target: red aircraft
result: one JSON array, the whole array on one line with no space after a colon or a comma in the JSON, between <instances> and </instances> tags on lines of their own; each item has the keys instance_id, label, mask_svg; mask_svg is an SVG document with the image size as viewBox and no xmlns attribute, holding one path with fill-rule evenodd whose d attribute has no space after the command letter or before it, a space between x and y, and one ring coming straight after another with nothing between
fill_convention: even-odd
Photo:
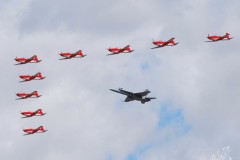
<instances>
[{"instance_id":1,"label":"red aircraft","mask_svg":"<svg viewBox=\"0 0 240 160\"><path fill-rule=\"evenodd\" d=\"M24 80L19 82L24 82L34 80L41 80L47 77L43 77L41 73L39 72L34 75L22 75L18 76L22 79Z\"/></svg>"},{"instance_id":2,"label":"red aircraft","mask_svg":"<svg viewBox=\"0 0 240 160\"><path fill-rule=\"evenodd\" d=\"M152 48L150 49L162 48L160 47L170 46L174 46L178 44L179 43L175 43L174 40L176 38L172 38L167 41L154 41L154 39L152 43L157 46Z\"/></svg>"},{"instance_id":3,"label":"red aircraft","mask_svg":"<svg viewBox=\"0 0 240 160\"><path fill-rule=\"evenodd\" d=\"M23 135L28 135L36 133L43 133L47 131L48 130L45 130L43 126L39 126L38 128L34 129L33 128L23 129L23 130L26 134Z\"/></svg>"},{"instance_id":4,"label":"red aircraft","mask_svg":"<svg viewBox=\"0 0 240 160\"><path fill-rule=\"evenodd\" d=\"M134 51L135 50L131 50L130 45L128 45L123 48L108 48L108 51L112 53L110 54L106 54L109 55L113 55L121 53L130 53Z\"/></svg>"},{"instance_id":5,"label":"red aircraft","mask_svg":"<svg viewBox=\"0 0 240 160\"><path fill-rule=\"evenodd\" d=\"M205 41L208 42L213 42L225 40L229 40L233 38L232 36L231 38L229 33L226 33L226 34L222 36L215 36L217 35L210 36L209 34L207 38L211 41Z\"/></svg>"},{"instance_id":6,"label":"red aircraft","mask_svg":"<svg viewBox=\"0 0 240 160\"><path fill-rule=\"evenodd\" d=\"M16 100L22 99L33 98L37 98L41 96L42 95L39 95L37 91L35 91L31 93L17 93L16 95L19 97L21 97Z\"/></svg>"},{"instance_id":7,"label":"red aircraft","mask_svg":"<svg viewBox=\"0 0 240 160\"><path fill-rule=\"evenodd\" d=\"M46 114L47 113L43 113L42 109L39 109L33 112L29 111L21 112L21 113L24 117L21 118L26 118L34 116L42 116Z\"/></svg>"},{"instance_id":8,"label":"red aircraft","mask_svg":"<svg viewBox=\"0 0 240 160\"><path fill-rule=\"evenodd\" d=\"M87 56L83 54L82 50L80 50L74 53L64 52L66 53L61 52L59 55L63 57L65 57L59 60L61 60L75 58L81 58Z\"/></svg>"},{"instance_id":9,"label":"red aircraft","mask_svg":"<svg viewBox=\"0 0 240 160\"><path fill-rule=\"evenodd\" d=\"M20 63L14 65L17 65L29 63L37 63L41 61L41 60L38 59L37 55L35 55L29 58L17 58L16 56L15 60Z\"/></svg>"}]
</instances>

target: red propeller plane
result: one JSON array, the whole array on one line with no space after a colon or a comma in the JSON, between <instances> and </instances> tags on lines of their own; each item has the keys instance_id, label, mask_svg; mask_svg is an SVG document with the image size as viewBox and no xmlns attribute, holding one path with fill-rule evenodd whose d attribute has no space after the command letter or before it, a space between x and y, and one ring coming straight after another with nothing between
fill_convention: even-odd
<instances>
[{"instance_id":1,"label":"red propeller plane","mask_svg":"<svg viewBox=\"0 0 240 160\"><path fill-rule=\"evenodd\" d=\"M41 96L42 95L39 95L37 91L35 91L31 93L17 93L16 95L21 98L15 99L17 100L22 99L33 98L37 98Z\"/></svg>"},{"instance_id":2,"label":"red propeller plane","mask_svg":"<svg viewBox=\"0 0 240 160\"><path fill-rule=\"evenodd\" d=\"M113 55L121 53L130 53L134 51L135 50L131 50L130 45L128 45L122 48L108 48L108 51L112 53L111 54L107 54L107 57L109 55Z\"/></svg>"},{"instance_id":3,"label":"red propeller plane","mask_svg":"<svg viewBox=\"0 0 240 160\"><path fill-rule=\"evenodd\" d=\"M16 56L15 60L20 63L16 64L14 65L19 65L29 63L38 63L42 61L43 60L39 60L37 56L38 55L35 55L29 58L17 58Z\"/></svg>"},{"instance_id":4,"label":"red propeller plane","mask_svg":"<svg viewBox=\"0 0 240 160\"><path fill-rule=\"evenodd\" d=\"M172 38L167 41L154 41L154 39L152 43L157 46L152 48L150 49L162 48L160 47L170 46L174 46L178 44L180 42L175 43L174 40L176 38Z\"/></svg>"},{"instance_id":5,"label":"red propeller plane","mask_svg":"<svg viewBox=\"0 0 240 160\"><path fill-rule=\"evenodd\" d=\"M210 36L209 33L207 38L211 41L205 41L208 42L213 42L225 40L229 40L233 38L232 36L231 38L229 33L224 34L226 35L220 36L215 36L217 35Z\"/></svg>"},{"instance_id":6,"label":"red propeller plane","mask_svg":"<svg viewBox=\"0 0 240 160\"><path fill-rule=\"evenodd\" d=\"M42 109L39 109L33 112L29 111L21 112L21 113L24 117L21 118L28 118L34 116L42 116L46 114L47 113L43 113Z\"/></svg>"},{"instance_id":7,"label":"red propeller plane","mask_svg":"<svg viewBox=\"0 0 240 160\"><path fill-rule=\"evenodd\" d=\"M63 58L58 60L62 60L74 58L81 58L87 56L83 54L82 50L80 50L74 53L64 52L65 53L61 52L59 55L63 57L65 58Z\"/></svg>"},{"instance_id":8,"label":"red propeller plane","mask_svg":"<svg viewBox=\"0 0 240 160\"><path fill-rule=\"evenodd\" d=\"M33 128L23 129L23 132L27 133L25 134L23 135L28 135L36 133L43 133L47 131L48 130L45 130L43 126L39 126L38 128L34 129Z\"/></svg>"},{"instance_id":9,"label":"red propeller plane","mask_svg":"<svg viewBox=\"0 0 240 160\"><path fill-rule=\"evenodd\" d=\"M18 76L22 79L24 80L19 82L24 82L34 80L41 80L47 77L43 77L41 73L39 72L34 75L22 75Z\"/></svg>"}]
</instances>

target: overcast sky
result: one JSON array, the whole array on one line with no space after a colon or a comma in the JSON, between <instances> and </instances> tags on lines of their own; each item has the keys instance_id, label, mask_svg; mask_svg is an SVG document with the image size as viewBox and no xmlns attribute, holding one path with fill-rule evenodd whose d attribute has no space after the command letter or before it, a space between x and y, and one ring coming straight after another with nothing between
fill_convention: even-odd
<instances>
[{"instance_id":1,"label":"overcast sky","mask_svg":"<svg viewBox=\"0 0 240 160\"><path fill-rule=\"evenodd\" d=\"M21 0L0 0L0 35L1 59L0 68L2 76L0 80L1 84L0 141L0 159L12 160L33 158L37 160L64 160L69 159L104 160L209 160L214 153L229 145L231 149L230 155L234 159L240 159L239 151L240 145L240 108L240 61L240 35L240 2L232 0L169 0L125 0L121 1L103 0L99 1L57 0ZM158 98L148 103L142 104L136 101L124 103L125 96L109 91L110 88L116 89L120 87L133 92L138 92L147 89L151 91L149 96ZM74 59L63 61L58 60L60 52L74 52L80 49L88 56L81 59ZM135 51L129 54L106 56L108 47L123 47L129 44ZM153 40L167 40L174 36L179 45L151 50ZM14 57L30 57L35 54L44 61L37 64L15 65ZM35 81L20 83L19 74L33 74L40 72L48 78L41 81ZM224 35L227 31L235 39L214 43L205 43L207 35ZM37 99L15 100L17 92L31 92L36 90L43 96ZM21 119L20 111L34 111L41 107L46 112L46 116ZM27 136L23 136L22 128L36 128L42 124L49 132Z\"/></svg>"}]
</instances>

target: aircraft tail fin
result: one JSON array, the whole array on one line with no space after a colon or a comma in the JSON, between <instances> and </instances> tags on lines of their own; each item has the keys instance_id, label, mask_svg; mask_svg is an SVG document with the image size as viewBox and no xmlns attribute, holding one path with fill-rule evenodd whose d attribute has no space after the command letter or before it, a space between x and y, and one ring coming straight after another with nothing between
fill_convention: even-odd
<instances>
[{"instance_id":1,"label":"aircraft tail fin","mask_svg":"<svg viewBox=\"0 0 240 160\"><path fill-rule=\"evenodd\" d=\"M35 91L34 90L33 95L38 97L39 95L37 91Z\"/></svg>"},{"instance_id":2,"label":"aircraft tail fin","mask_svg":"<svg viewBox=\"0 0 240 160\"><path fill-rule=\"evenodd\" d=\"M82 50L80 50L76 52L77 55L82 56L83 56L83 54Z\"/></svg>"},{"instance_id":3,"label":"aircraft tail fin","mask_svg":"<svg viewBox=\"0 0 240 160\"><path fill-rule=\"evenodd\" d=\"M40 126L39 129L40 131L45 132L46 131L43 126Z\"/></svg>"},{"instance_id":4,"label":"aircraft tail fin","mask_svg":"<svg viewBox=\"0 0 240 160\"><path fill-rule=\"evenodd\" d=\"M230 35L231 34L227 33L225 34L225 38L230 39Z\"/></svg>"},{"instance_id":5,"label":"aircraft tail fin","mask_svg":"<svg viewBox=\"0 0 240 160\"><path fill-rule=\"evenodd\" d=\"M175 40L174 42L175 38L171 38L170 41L171 44L175 44Z\"/></svg>"},{"instance_id":6,"label":"aircraft tail fin","mask_svg":"<svg viewBox=\"0 0 240 160\"><path fill-rule=\"evenodd\" d=\"M38 109L38 114L43 115L42 109Z\"/></svg>"},{"instance_id":7,"label":"aircraft tail fin","mask_svg":"<svg viewBox=\"0 0 240 160\"><path fill-rule=\"evenodd\" d=\"M36 73L38 74L37 77L39 78L43 78L42 74L41 73L41 72Z\"/></svg>"},{"instance_id":8,"label":"aircraft tail fin","mask_svg":"<svg viewBox=\"0 0 240 160\"><path fill-rule=\"evenodd\" d=\"M34 61L39 61L38 57L36 56L38 55L34 55L33 58Z\"/></svg>"}]
</instances>

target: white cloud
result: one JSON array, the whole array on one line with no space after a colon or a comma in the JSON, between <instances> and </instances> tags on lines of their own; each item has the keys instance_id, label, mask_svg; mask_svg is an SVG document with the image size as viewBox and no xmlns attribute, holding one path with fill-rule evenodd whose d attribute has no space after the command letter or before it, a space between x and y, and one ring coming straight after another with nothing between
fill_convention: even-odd
<instances>
[{"instance_id":1,"label":"white cloud","mask_svg":"<svg viewBox=\"0 0 240 160\"><path fill-rule=\"evenodd\" d=\"M2 59L0 66L3 74L1 80L2 88L0 94L3 98L1 102L0 123L2 127L0 148L2 152L0 159L10 159L34 157L38 159L106 159L110 157L115 160L127 159L129 155L135 155L139 160L174 159L207 159L220 148L229 145L232 150L232 157L237 158L239 124L239 69L238 38L239 18L237 6L238 2L221 2L217 7L215 2L203 1L139 1L128 0L120 2L104 1L98 2L58 1L25 1L21 3L13 1L4 4L0 18L1 24L0 28L2 49L1 55ZM180 126L176 123L159 130L157 127L161 118L159 113L164 102L171 102L170 111L182 110L185 123L193 126L190 131L180 136L175 136ZM108 89L122 87L133 92L148 89L152 91L150 95L159 98L143 105L139 102L123 103L125 97L112 92ZM174 36L180 45L172 47L150 50L152 39L161 39L165 40ZM87 54L86 58L63 61L58 60L60 51L74 51L81 49ZM119 47L129 44L136 50L129 55L106 56L108 47ZM204 43L207 34L223 34L227 31L234 36L234 40L216 43ZM18 74L32 74L40 70L47 78L42 81L19 83ZM21 66L13 66L15 57L29 57L36 53L43 61L38 64L29 64ZM21 120L19 110L34 110L40 108L47 112L47 116ZM38 90L44 96L37 99L14 101L16 92L30 92L34 90ZM36 127L43 124L49 131L43 134L22 137L22 127ZM147 148L140 153L139 148Z\"/></svg>"}]
</instances>

